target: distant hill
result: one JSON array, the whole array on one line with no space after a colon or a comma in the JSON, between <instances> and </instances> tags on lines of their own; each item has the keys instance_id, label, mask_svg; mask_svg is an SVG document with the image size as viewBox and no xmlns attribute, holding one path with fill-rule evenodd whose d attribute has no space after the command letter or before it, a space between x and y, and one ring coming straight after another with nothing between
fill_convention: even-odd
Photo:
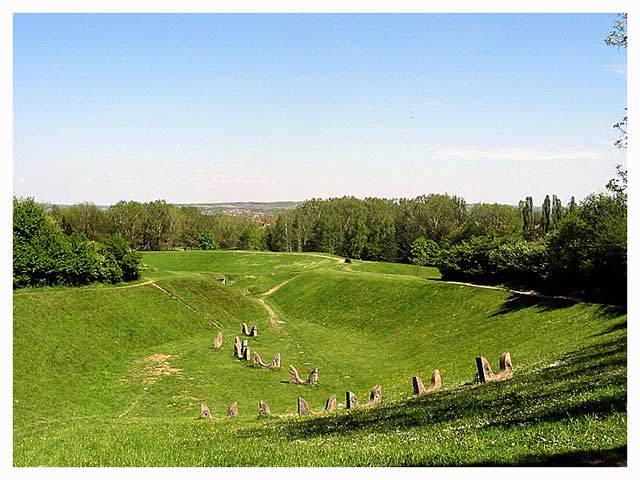
<instances>
[{"instance_id":1,"label":"distant hill","mask_svg":"<svg viewBox=\"0 0 640 480\"><path fill-rule=\"evenodd\" d=\"M281 202L230 202L208 203L197 203L179 204L182 205L194 206L204 211L222 211L234 209L241 210L248 210L254 212L273 212L283 210L293 209L303 202L287 201L283 201Z\"/></svg>"}]
</instances>

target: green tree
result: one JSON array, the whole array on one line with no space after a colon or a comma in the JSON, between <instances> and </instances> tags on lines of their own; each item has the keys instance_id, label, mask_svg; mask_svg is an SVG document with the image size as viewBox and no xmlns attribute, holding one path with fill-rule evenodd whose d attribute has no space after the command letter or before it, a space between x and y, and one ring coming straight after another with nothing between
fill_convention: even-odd
<instances>
[{"instance_id":1,"label":"green tree","mask_svg":"<svg viewBox=\"0 0 640 480\"><path fill-rule=\"evenodd\" d=\"M201 250L215 250L219 248L219 244L216 241L213 233L209 231L205 231L200 234L199 241L199 245L198 245Z\"/></svg>"},{"instance_id":2,"label":"green tree","mask_svg":"<svg viewBox=\"0 0 640 480\"><path fill-rule=\"evenodd\" d=\"M53 218L46 215L44 209L31 198L20 200L14 197L13 202L13 284L15 288L61 284L65 283L66 274L70 267L71 249L68 241Z\"/></svg>"},{"instance_id":3,"label":"green tree","mask_svg":"<svg viewBox=\"0 0 640 480\"><path fill-rule=\"evenodd\" d=\"M524 202L525 203L521 203L521 209L523 221L523 237L527 240L532 240L534 233L534 219L533 204L533 200L531 196L527 196Z\"/></svg>"},{"instance_id":4,"label":"green tree","mask_svg":"<svg viewBox=\"0 0 640 480\"><path fill-rule=\"evenodd\" d=\"M492 204L484 204L480 203L473 206L471 210L465 226L464 233L465 239L474 236L513 237L521 235L523 220L522 215L517 208L508 205Z\"/></svg>"},{"instance_id":5,"label":"green tree","mask_svg":"<svg viewBox=\"0 0 640 480\"><path fill-rule=\"evenodd\" d=\"M546 195L542 205L541 228L543 233L545 234L549 232L551 225L551 202L549 196L550 195Z\"/></svg>"},{"instance_id":6,"label":"green tree","mask_svg":"<svg viewBox=\"0 0 640 480\"><path fill-rule=\"evenodd\" d=\"M254 223L250 223L245 226L242 229L239 236L239 245L241 249L246 250L261 250L265 249L263 233L259 226Z\"/></svg>"},{"instance_id":7,"label":"green tree","mask_svg":"<svg viewBox=\"0 0 640 480\"><path fill-rule=\"evenodd\" d=\"M569 203L567 210L567 214L572 216L576 214L578 210L578 207L576 203L575 198L576 197L572 196Z\"/></svg>"},{"instance_id":8,"label":"green tree","mask_svg":"<svg viewBox=\"0 0 640 480\"><path fill-rule=\"evenodd\" d=\"M440 262L441 256L441 250L438 244L432 240L428 240L423 237L419 237L413 242L411 250L411 263L418 266L435 266Z\"/></svg>"},{"instance_id":9,"label":"green tree","mask_svg":"<svg viewBox=\"0 0 640 480\"><path fill-rule=\"evenodd\" d=\"M565 287L570 284L575 290L602 300L612 301L622 303L626 303L627 277L627 197L624 191L613 190L609 193L591 194L585 199L576 213L564 216L559 229L548 239L548 247L550 262L550 280L557 286Z\"/></svg>"},{"instance_id":10,"label":"green tree","mask_svg":"<svg viewBox=\"0 0 640 480\"><path fill-rule=\"evenodd\" d=\"M560 200L556 195L553 195L552 203L551 224L551 230L556 230L560 224L561 221L564 215L564 209Z\"/></svg>"},{"instance_id":11,"label":"green tree","mask_svg":"<svg viewBox=\"0 0 640 480\"><path fill-rule=\"evenodd\" d=\"M109 231L114 234L120 234L134 250L138 250L144 248L145 210L143 204L133 201L128 202L120 201L108 209L107 213L107 217L109 224Z\"/></svg>"}]
</instances>

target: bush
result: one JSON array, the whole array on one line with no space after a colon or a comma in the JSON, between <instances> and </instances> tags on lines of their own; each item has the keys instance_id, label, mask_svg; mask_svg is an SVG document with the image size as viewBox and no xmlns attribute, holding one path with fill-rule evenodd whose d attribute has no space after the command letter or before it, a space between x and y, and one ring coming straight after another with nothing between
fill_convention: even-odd
<instances>
[{"instance_id":1,"label":"bush","mask_svg":"<svg viewBox=\"0 0 640 480\"><path fill-rule=\"evenodd\" d=\"M199 248L202 250L215 250L219 248L219 246L214 237L213 233L207 231L202 233L199 237Z\"/></svg>"},{"instance_id":2,"label":"bush","mask_svg":"<svg viewBox=\"0 0 640 480\"><path fill-rule=\"evenodd\" d=\"M464 241L445 250L438 266L444 278L449 279L477 281L495 283L523 284L533 286L541 286L544 280L548 269L546 246L543 242L527 242L523 240L503 239L498 239L491 237L473 237L469 240Z\"/></svg>"},{"instance_id":3,"label":"bush","mask_svg":"<svg viewBox=\"0 0 640 480\"><path fill-rule=\"evenodd\" d=\"M65 235L56 221L45 214L44 209L31 198L21 201L14 198L13 227L13 287L67 285L76 286L99 282L115 283L124 280L138 279L140 266L140 255L132 251L122 237L116 236L107 237L104 245L88 239L84 234L74 233L70 236Z\"/></svg>"},{"instance_id":4,"label":"bush","mask_svg":"<svg viewBox=\"0 0 640 480\"><path fill-rule=\"evenodd\" d=\"M427 240L423 237L418 237L413 243L411 247L411 263L418 266L436 266L440 261L442 252L439 245L431 239Z\"/></svg>"}]
</instances>

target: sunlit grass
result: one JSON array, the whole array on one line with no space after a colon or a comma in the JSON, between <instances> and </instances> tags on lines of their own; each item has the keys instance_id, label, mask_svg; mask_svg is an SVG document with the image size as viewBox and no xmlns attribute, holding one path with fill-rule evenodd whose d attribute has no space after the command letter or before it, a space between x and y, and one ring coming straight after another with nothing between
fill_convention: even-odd
<instances>
[{"instance_id":1,"label":"sunlit grass","mask_svg":"<svg viewBox=\"0 0 640 480\"><path fill-rule=\"evenodd\" d=\"M334 259L315 256L240 252L163 252L144 255L148 269L143 280L154 279L164 292L152 285L117 290L106 288L46 290L14 295L14 464L19 465L138 465L190 466L239 465L440 465L620 462L626 459L626 314L595 305L516 297L504 292L440 283L429 278L438 276L428 270L416 275L413 267L366 263L340 264ZM283 359L282 371L257 370L233 358L231 347L243 321L259 327L259 337L248 342L267 362L279 351ZM476 355L486 356L496 368L500 352L510 350L515 366L514 378L497 384L473 385ZM301 418L257 419L259 399L267 402L276 415L294 413L298 396L304 396L313 410L320 410L330 394L337 394L340 404L337 413ZM383 403L378 407L350 412L344 410L344 393L351 389L364 401L375 383L383 386ZM419 399L412 397L411 376L420 374L426 382L434 368L442 370L443 390ZM289 364L295 365L304 377L314 367L320 368L320 384L314 388L286 384ZM140 361L155 354L167 355L168 375L145 375ZM284 323L272 328L267 313L254 298L286 280L291 280L265 299ZM198 420L200 402L207 403L217 420ZM220 324L226 340L222 350L210 348ZM238 400L239 418L223 419L229 405ZM224 286L214 280L218 273L235 280Z\"/></svg>"}]
</instances>

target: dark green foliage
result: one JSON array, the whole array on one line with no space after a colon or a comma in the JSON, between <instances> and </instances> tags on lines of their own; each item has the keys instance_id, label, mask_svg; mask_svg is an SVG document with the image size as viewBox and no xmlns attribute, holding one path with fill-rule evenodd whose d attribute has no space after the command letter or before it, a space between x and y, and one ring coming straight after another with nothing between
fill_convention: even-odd
<instances>
[{"instance_id":1,"label":"dark green foliage","mask_svg":"<svg viewBox=\"0 0 640 480\"><path fill-rule=\"evenodd\" d=\"M13 253L13 287L68 285L76 286L99 282L115 283L124 280L132 280L138 278L140 256L130 250L122 237L106 237L104 245L89 239L84 233L75 232L70 235L65 235L56 221L45 213L44 209L32 199L20 200L14 198Z\"/></svg>"},{"instance_id":2,"label":"dark green foliage","mask_svg":"<svg viewBox=\"0 0 640 480\"><path fill-rule=\"evenodd\" d=\"M435 266L440 262L441 254L441 250L438 244L432 240L426 240L424 237L420 237L414 241L411 250L411 263L420 266Z\"/></svg>"},{"instance_id":3,"label":"dark green foliage","mask_svg":"<svg viewBox=\"0 0 640 480\"><path fill-rule=\"evenodd\" d=\"M214 238L213 233L209 231L204 231L206 232L201 233L199 239L199 243L198 245L201 250L215 250L219 248L219 245Z\"/></svg>"},{"instance_id":4,"label":"dark green foliage","mask_svg":"<svg viewBox=\"0 0 640 480\"><path fill-rule=\"evenodd\" d=\"M438 266L444 279L472 280L476 281L489 279L495 273L495 269L490 260L490 253L498 244L499 240L489 237L472 237L471 239L463 241L449 248L442 252L441 260Z\"/></svg>"},{"instance_id":5,"label":"dark green foliage","mask_svg":"<svg viewBox=\"0 0 640 480\"><path fill-rule=\"evenodd\" d=\"M578 209L578 207L576 203L575 198L576 197L572 196L570 202L568 206L567 213L569 215L574 215L577 213Z\"/></svg>"},{"instance_id":6,"label":"dark green foliage","mask_svg":"<svg viewBox=\"0 0 640 480\"><path fill-rule=\"evenodd\" d=\"M520 209L522 214L523 224L523 237L527 240L533 239L534 233L534 222L533 201L532 197L528 196L525 201L520 203Z\"/></svg>"},{"instance_id":7,"label":"dark green foliage","mask_svg":"<svg viewBox=\"0 0 640 480\"><path fill-rule=\"evenodd\" d=\"M239 247L244 250L263 250L267 248L264 244L264 238L261 234L261 230L259 226L254 223L251 223L242 228L239 237Z\"/></svg>"},{"instance_id":8,"label":"dark green foliage","mask_svg":"<svg viewBox=\"0 0 640 480\"><path fill-rule=\"evenodd\" d=\"M433 194L412 199L393 200L376 198L359 199L352 197L333 198L326 200L312 199L292 210L280 213L276 222L267 229L267 245L271 250L288 252L317 251L359 259L409 262L411 255L411 247L416 238L423 237L440 244L461 239L468 215L464 199L455 196Z\"/></svg>"},{"instance_id":9,"label":"dark green foliage","mask_svg":"<svg viewBox=\"0 0 640 480\"><path fill-rule=\"evenodd\" d=\"M344 262L344 263L349 264L353 263L352 262L352 261L349 257L345 257Z\"/></svg>"},{"instance_id":10,"label":"dark green foliage","mask_svg":"<svg viewBox=\"0 0 640 480\"><path fill-rule=\"evenodd\" d=\"M264 237L266 230L253 219L247 216L233 217L220 212L205 216L197 207L171 205L162 200L157 200L151 202L143 203L132 201L128 202L120 201L104 212L93 204L85 203L63 208L52 206L49 212L66 234L81 233L91 240L102 241L107 235L116 234L122 236L135 250L171 250L179 246L188 249L203 249L222 248L230 249L245 248L241 244L241 234L244 228L249 228L253 237L260 237L252 240L252 248L266 249ZM200 241L209 234L213 236L216 242ZM245 231L244 244L248 240Z\"/></svg>"},{"instance_id":11,"label":"dark green foliage","mask_svg":"<svg viewBox=\"0 0 640 480\"><path fill-rule=\"evenodd\" d=\"M444 251L439 265L443 278L523 285L555 293L566 293L582 296L593 300L622 304L626 304L627 274L627 213L626 172L619 167L618 178L611 180L607 186L611 194L590 194L578 208L573 197L566 213L559 200L554 196L553 213L549 212L550 203L548 195L543 205L541 228L552 230L536 241L525 241L503 237L475 237L452 246ZM531 196L521 205L525 225L529 222L532 209ZM532 230L525 234L525 240L534 237Z\"/></svg>"},{"instance_id":12,"label":"dark green foliage","mask_svg":"<svg viewBox=\"0 0 640 480\"><path fill-rule=\"evenodd\" d=\"M549 196L550 195L546 195L542 206L541 227L543 234L547 234L551 227L551 202Z\"/></svg>"},{"instance_id":13,"label":"dark green foliage","mask_svg":"<svg viewBox=\"0 0 640 480\"><path fill-rule=\"evenodd\" d=\"M14 198L13 203L13 283L14 289L29 286L42 286L63 283L67 276L67 272L70 268L69 261L71 257L71 247L69 242L53 219L45 214L43 209L31 198L21 201Z\"/></svg>"},{"instance_id":14,"label":"dark green foliage","mask_svg":"<svg viewBox=\"0 0 640 480\"><path fill-rule=\"evenodd\" d=\"M504 241L489 253L489 261L494 269L496 281L503 283L541 287L543 284L547 270L547 257L546 246L543 241L531 242L520 240Z\"/></svg>"},{"instance_id":15,"label":"dark green foliage","mask_svg":"<svg viewBox=\"0 0 640 480\"><path fill-rule=\"evenodd\" d=\"M559 198L555 195L553 195L552 205L551 224L551 230L554 230L558 228L563 217L565 213L565 210Z\"/></svg>"},{"instance_id":16,"label":"dark green foliage","mask_svg":"<svg viewBox=\"0 0 640 480\"><path fill-rule=\"evenodd\" d=\"M140 276L141 268L141 254L131 249L125 239L117 233L106 237L103 241L104 246L117 263L122 273L122 280L126 281L135 280Z\"/></svg>"},{"instance_id":17,"label":"dark green foliage","mask_svg":"<svg viewBox=\"0 0 640 480\"><path fill-rule=\"evenodd\" d=\"M474 236L513 237L517 237L521 236L523 225L523 217L521 212L516 208L509 205L491 204L484 204L480 203L473 206L464 230L464 235L466 238Z\"/></svg>"},{"instance_id":18,"label":"dark green foliage","mask_svg":"<svg viewBox=\"0 0 640 480\"><path fill-rule=\"evenodd\" d=\"M626 303L627 267L627 202L625 193L618 193L614 195L592 194L584 200L578 213L568 216L562 221L558 230L548 238L550 266L549 276L556 286L571 285L574 289L584 292L597 299L622 303Z\"/></svg>"},{"instance_id":19,"label":"dark green foliage","mask_svg":"<svg viewBox=\"0 0 640 480\"><path fill-rule=\"evenodd\" d=\"M70 235L74 233L81 233L91 240L100 241L107 229L107 218L105 212L92 203L86 202L68 207L61 208L54 206L48 211L49 215L56 219L62 230L65 234Z\"/></svg>"}]
</instances>

